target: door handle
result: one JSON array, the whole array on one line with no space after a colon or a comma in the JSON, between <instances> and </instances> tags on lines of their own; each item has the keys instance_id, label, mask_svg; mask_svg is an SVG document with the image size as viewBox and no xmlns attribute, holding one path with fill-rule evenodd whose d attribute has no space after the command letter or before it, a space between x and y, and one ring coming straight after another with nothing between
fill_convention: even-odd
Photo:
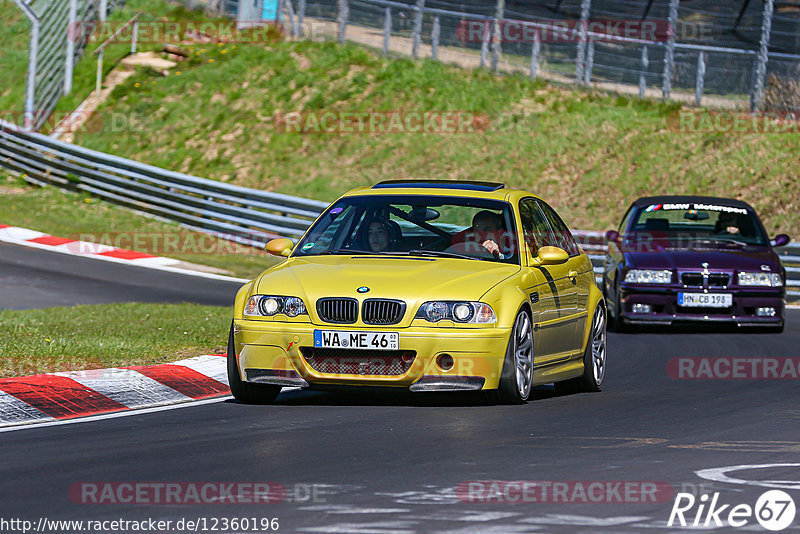
<instances>
[{"instance_id":1,"label":"door handle","mask_svg":"<svg viewBox=\"0 0 800 534\"><path fill-rule=\"evenodd\" d=\"M572 271L569 271L568 276L569 278L572 282L574 285L576 282L576 278L578 274L578 272L574 270L570 270Z\"/></svg>"}]
</instances>

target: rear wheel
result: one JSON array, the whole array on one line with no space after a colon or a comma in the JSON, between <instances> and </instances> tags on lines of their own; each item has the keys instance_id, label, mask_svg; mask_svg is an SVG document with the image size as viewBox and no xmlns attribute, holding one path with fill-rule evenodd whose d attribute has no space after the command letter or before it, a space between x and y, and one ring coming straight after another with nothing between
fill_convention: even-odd
<instances>
[{"instance_id":1,"label":"rear wheel","mask_svg":"<svg viewBox=\"0 0 800 534\"><path fill-rule=\"evenodd\" d=\"M525 309L518 313L513 327L504 361L500 383L496 394L497 400L503 403L512 404L518 404L525 403L529 398L532 390L533 376L533 341L531 316Z\"/></svg>"},{"instance_id":2,"label":"rear wheel","mask_svg":"<svg viewBox=\"0 0 800 534\"><path fill-rule=\"evenodd\" d=\"M281 390L281 386L262 384L253 384L242 381L240 376L235 349L233 334L233 326L231 326L229 337L227 353L227 370L229 385L234 398L242 402L250 404L268 404L274 401Z\"/></svg>"},{"instance_id":3,"label":"rear wheel","mask_svg":"<svg viewBox=\"0 0 800 534\"><path fill-rule=\"evenodd\" d=\"M587 392L595 392L600 391L604 379L606 364L606 311L601 302L596 307L593 318L592 325L583 358L584 371L582 376L572 379L555 383L556 390L560 393Z\"/></svg>"}]
</instances>

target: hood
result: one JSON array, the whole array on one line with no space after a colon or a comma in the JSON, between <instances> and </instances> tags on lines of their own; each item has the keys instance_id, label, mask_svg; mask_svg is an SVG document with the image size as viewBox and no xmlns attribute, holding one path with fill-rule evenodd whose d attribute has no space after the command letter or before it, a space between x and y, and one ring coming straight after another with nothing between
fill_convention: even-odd
<instances>
[{"instance_id":1,"label":"hood","mask_svg":"<svg viewBox=\"0 0 800 534\"><path fill-rule=\"evenodd\" d=\"M657 252L627 252L625 256L629 267L641 269L666 269L698 271L703 269L702 263L708 263L709 271L744 271L763 272L762 266L769 266L769 272L781 272L782 268L777 254L769 247L746 246L748 247L714 247L687 249L663 249Z\"/></svg>"},{"instance_id":2,"label":"hood","mask_svg":"<svg viewBox=\"0 0 800 534\"><path fill-rule=\"evenodd\" d=\"M315 307L317 299L328 297L349 297L362 301L369 298L385 298L405 301L409 311L416 310L423 302L431 300L466 300L477 301L491 288L520 270L520 266L493 262L443 258L352 256L319 256L291 258L261 275L254 285L256 293L302 297L313 320L316 316ZM361 286L369 287L369 292L361 294L356 291ZM410 324L410 314L407 310L403 324Z\"/></svg>"}]
</instances>

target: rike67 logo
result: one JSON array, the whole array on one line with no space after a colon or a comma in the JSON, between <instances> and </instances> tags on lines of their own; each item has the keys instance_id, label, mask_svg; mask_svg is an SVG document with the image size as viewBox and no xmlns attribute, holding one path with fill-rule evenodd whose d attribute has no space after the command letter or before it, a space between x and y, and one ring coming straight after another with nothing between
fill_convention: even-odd
<instances>
[{"instance_id":1,"label":"rike67 logo","mask_svg":"<svg viewBox=\"0 0 800 534\"><path fill-rule=\"evenodd\" d=\"M754 520L764 528L770 531L782 531L791 525L795 519L796 509L795 504L791 496L782 490L771 490L762 494L757 500L754 507L747 504L739 504L735 505L719 503L720 493L716 491L711 498L707 493L702 495L698 498L689 493L677 493L667 526L696 527L722 527L726 526L740 528L750 525Z\"/></svg>"}]
</instances>

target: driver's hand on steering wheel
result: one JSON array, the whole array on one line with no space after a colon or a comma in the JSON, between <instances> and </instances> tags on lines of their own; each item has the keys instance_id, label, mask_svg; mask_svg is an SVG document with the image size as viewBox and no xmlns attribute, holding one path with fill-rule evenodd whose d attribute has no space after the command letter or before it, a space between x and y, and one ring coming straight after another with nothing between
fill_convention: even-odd
<instances>
[{"instance_id":1,"label":"driver's hand on steering wheel","mask_svg":"<svg viewBox=\"0 0 800 534\"><path fill-rule=\"evenodd\" d=\"M500 250L498 245L492 240L487 240L482 243L483 247L494 256L500 256Z\"/></svg>"}]
</instances>

